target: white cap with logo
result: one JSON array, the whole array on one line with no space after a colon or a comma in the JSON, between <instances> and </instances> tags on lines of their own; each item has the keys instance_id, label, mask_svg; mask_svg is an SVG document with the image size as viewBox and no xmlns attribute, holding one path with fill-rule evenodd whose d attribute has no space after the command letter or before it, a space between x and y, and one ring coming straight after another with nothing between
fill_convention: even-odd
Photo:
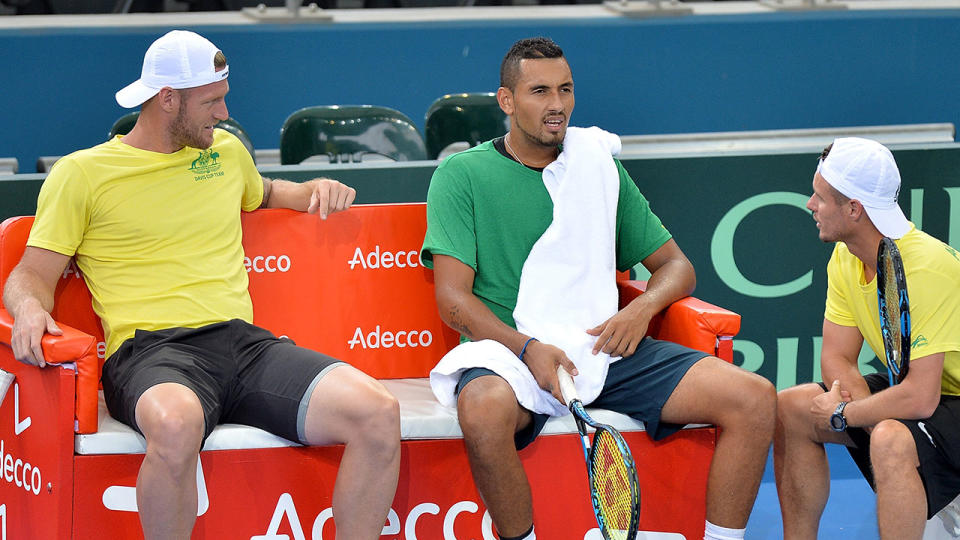
<instances>
[{"instance_id":1,"label":"white cap with logo","mask_svg":"<svg viewBox=\"0 0 960 540\"><path fill-rule=\"evenodd\" d=\"M878 142L863 138L850 137L835 139L827 157L819 162L817 172L833 187L848 198L859 200L871 221L881 234L896 240L909 232L911 226L897 203L901 182L900 174L891 152Z\"/></svg>"},{"instance_id":2,"label":"white cap with logo","mask_svg":"<svg viewBox=\"0 0 960 540\"><path fill-rule=\"evenodd\" d=\"M116 100L122 107L129 108L137 107L155 95L164 87L180 89L197 87L226 79L229 71L228 66L218 71L214 67L214 56L220 50L205 38L193 32L174 29L152 43L145 55L140 78L116 93Z\"/></svg>"}]
</instances>

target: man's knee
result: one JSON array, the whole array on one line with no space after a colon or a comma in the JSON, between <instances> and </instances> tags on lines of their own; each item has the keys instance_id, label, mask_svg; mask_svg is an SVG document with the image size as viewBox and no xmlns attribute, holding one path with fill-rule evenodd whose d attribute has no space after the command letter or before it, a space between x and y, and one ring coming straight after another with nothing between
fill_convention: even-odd
<instances>
[{"instance_id":1,"label":"man's knee","mask_svg":"<svg viewBox=\"0 0 960 540\"><path fill-rule=\"evenodd\" d=\"M810 411L813 399L824 391L816 384L805 384L785 389L777 393L777 399L776 412L778 429L802 427L808 428L811 420Z\"/></svg>"},{"instance_id":2,"label":"man's knee","mask_svg":"<svg viewBox=\"0 0 960 540\"><path fill-rule=\"evenodd\" d=\"M398 400L378 381L354 368L342 368L334 371L338 377L336 381L327 381L339 386L340 398L347 399L346 403L313 402L317 395L325 392L319 387L311 400L311 407L326 409L323 413L311 416L315 423L313 431L322 433L325 427L338 426L335 430L345 443L360 442L367 445L374 444L389 447L399 446L400 430L400 416ZM341 418L330 418L327 414L333 414L340 411Z\"/></svg>"},{"instance_id":3,"label":"man's knee","mask_svg":"<svg viewBox=\"0 0 960 540\"><path fill-rule=\"evenodd\" d=\"M773 430L777 407L777 393L775 387L765 377L744 371L736 379L728 390L736 393L736 399L726 402L734 404L731 410L719 413L721 417L720 426L734 424L748 427L758 434L771 435Z\"/></svg>"},{"instance_id":4,"label":"man's knee","mask_svg":"<svg viewBox=\"0 0 960 540\"><path fill-rule=\"evenodd\" d=\"M143 394L137 404L136 411L137 423L147 442L147 453L156 456L173 468L180 469L188 466L194 461L202 443L205 425L203 409L197 396L190 390L180 385L169 383L152 387Z\"/></svg>"},{"instance_id":5,"label":"man's knee","mask_svg":"<svg viewBox=\"0 0 960 540\"><path fill-rule=\"evenodd\" d=\"M879 477L886 471L898 469L905 467L915 468L919 466L916 447L912 434L907 426L897 420L883 420L874 427L870 439L870 450L871 462L875 472Z\"/></svg>"},{"instance_id":6,"label":"man's knee","mask_svg":"<svg viewBox=\"0 0 960 540\"><path fill-rule=\"evenodd\" d=\"M460 392L457 403L458 420L466 440L485 439L495 435L499 438L512 438L516 430L520 409L513 390L505 380L496 376L485 376L471 380Z\"/></svg>"},{"instance_id":7,"label":"man's knee","mask_svg":"<svg viewBox=\"0 0 960 540\"><path fill-rule=\"evenodd\" d=\"M309 398L304 426L304 436L307 443L313 445L338 444L358 444L368 447L379 447L390 452L399 447L400 432L399 405L396 398L377 380L350 366L343 366L332 370L320 379Z\"/></svg>"},{"instance_id":8,"label":"man's knee","mask_svg":"<svg viewBox=\"0 0 960 540\"><path fill-rule=\"evenodd\" d=\"M400 442L400 410L398 400L378 381L372 379L365 384L362 395L357 395L357 401L361 403L357 421L362 436L366 444L377 446L389 453L399 448Z\"/></svg>"},{"instance_id":9,"label":"man's knee","mask_svg":"<svg viewBox=\"0 0 960 540\"><path fill-rule=\"evenodd\" d=\"M769 422L771 426L776 414L777 400L777 392L775 386L767 379L759 375L750 372L748 377L744 380L743 385L745 393L745 406L747 410L763 418L765 422Z\"/></svg>"}]
</instances>

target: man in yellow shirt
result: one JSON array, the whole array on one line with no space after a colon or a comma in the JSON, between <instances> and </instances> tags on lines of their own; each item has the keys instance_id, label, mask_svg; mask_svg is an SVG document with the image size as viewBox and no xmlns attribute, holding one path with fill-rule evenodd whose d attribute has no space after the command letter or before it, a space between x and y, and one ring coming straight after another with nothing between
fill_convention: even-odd
<instances>
[{"instance_id":1,"label":"man in yellow shirt","mask_svg":"<svg viewBox=\"0 0 960 540\"><path fill-rule=\"evenodd\" d=\"M45 333L61 333L50 315L56 283L72 256L83 274L104 327L108 354L101 379L110 414L145 435L147 450L137 481L138 506L145 538L189 538L195 521L197 502L196 473L198 451L218 422L250 424L309 445L346 444L332 500L338 538L378 539L396 489L399 469L399 410L397 402L380 383L351 366L253 326L241 240L241 212L267 206L319 213L321 219L350 207L356 191L338 182L320 178L302 184L262 178L240 140L214 125L227 118L228 67L224 55L211 42L193 32L173 31L154 41L145 55L141 78L117 93L117 102L126 107L143 106L132 132L62 158L43 183L35 221L24 256L7 281L3 301L14 320L12 348L18 361L45 367L40 341Z\"/></svg>"},{"instance_id":2,"label":"man in yellow shirt","mask_svg":"<svg viewBox=\"0 0 960 540\"><path fill-rule=\"evenodd\" d=\"M960 256L953 248L919 230L905 218L897 203L901 179L890 150L871 140L841 137L825 150L813 180L813 193L807 205L816 221L821 241L837 243L827 268L828 284L821 356L823 383L806 384L782 391L778 397L778 420L774 446L775 472L786 539L815 538L829 491L829 471L823 443L845 444L876 493L880 537L900 540L922 538L925 522L946 507L960 492L960 317ZM876 272L878 245L884 235L895 240L903 260L910 303L912 334L911 359L908 374L900 384L890 387L886 373L860 374L857 361L864 339L880 359L885 359L879 324Z\"/></svg>"}]
</instances>

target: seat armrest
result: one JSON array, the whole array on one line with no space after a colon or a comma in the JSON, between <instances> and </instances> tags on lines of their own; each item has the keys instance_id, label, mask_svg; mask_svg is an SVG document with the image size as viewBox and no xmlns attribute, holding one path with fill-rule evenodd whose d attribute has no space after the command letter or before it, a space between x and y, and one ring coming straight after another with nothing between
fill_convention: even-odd
<instances>
[{"instance_id":1,"label":"seat armrest","mask_svg":"<svg viewBox=\"0 0 960 540\"><path fill-rule=\"evenodd\" d=\"M687 297L673 303L665 310L652 319L648 328L648 335L655 338L670 341L717 356L732 363L732 339L740 330L741 318L739 314L692 297ZM626 280L618 282L621 309L643 293L647 282Z\"/></svg>"},{"instance_id":2,"label":"seat armrest","mask_svg":"<svg viewBox=\"0 0 960 540\"><path fill-rule=\"evenodd\" d=\"M61 336L45 335L42 341L43 354L48 363L60 365L64 368L73 369L77 372L76 380L75 406L76 424L73 429L79 433L92 433L97 431L97 409L100 368L97 352L97 340L92 336L67 325L57 322L63 332ZM0 308L0 345L11 346L13 319L5 309Z\"/></svg>"}]
</instances>

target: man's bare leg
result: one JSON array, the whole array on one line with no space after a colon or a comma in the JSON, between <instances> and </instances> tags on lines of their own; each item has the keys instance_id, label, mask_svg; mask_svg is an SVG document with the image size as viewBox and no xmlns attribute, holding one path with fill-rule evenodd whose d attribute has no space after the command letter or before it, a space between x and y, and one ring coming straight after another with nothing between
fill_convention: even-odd
<instances>
[{"instance_id":1,"label":"man's bare leg","mask_svg":"<svg viewBox=\"0 0 960 540\"><path fill-rule=\"evenodd\" d=\"M176 383L163 383L152 387L142 394L136 405L136 421L146 440L147 450L137 478L137 502L145 540L189 539L196 517L197 503L196 468L204 431L204 416L200 401L191 389Z\"/></svg>"},{"instance_id":2,"label":"man's bare leg","mask_svg":"<svg viewBox=\"0 0 960 540\"><path fill-rule=\"evenodd\" d=\"M773 434L776 410L776 393L772 384L761 376L743 370L715 357L706 357L690 368L664 406L661 417L663 422L678 423L710 423L718 426L719 436L708 476L706 504L707 520L716 525L734 529L745 528L756 497Z\"/></svg>"},{"instance_id":3,"label":"man's bare leg","mask_svg":"<svg viewBox=\"0 0 960 540\"><path fill-rule=\"evenodd\" d=\"M512 389L505 380L497 376L481 376L469 382L461 391L458 398L458 416L474 481L500 536L518 536L529 530L533 523L532 498L529 484L515 445L514 434L532 421L532 415L520 407Z\"/></svg>"},{"instance_id":4,"label":"man's bare leg","mask_svg":"<svg viewBox=\"0 0 960 540\"><path fill-rule=\"evenodd\" d=\"M923 483L918 471L919 460L915 441L909 429L903 424L895 420L886 420L878 423L871 434L870 454L877 490L877 507L879 530L882 539L917 540L922 538L926 523L927 501Z\"/></svg>"},{"instance_id":5,"label":"man's bare leg","mask_svg":"<svg viewBox=\"0 0 960 540\"><path fill-rule=\"evenodd\" d=\"M380 537L397 487L400 461L400 433L399 404L381 383L353 367L344 365L335 368L323 376L314 388L308 406L305 429L306 440L310 445L345 444L345 449L340 464L333 495L333 510L338 540L373 540Z\"/></svg>"},{"instance_id":6,"label":"man's bare leg","mask_svg":"<svg viewBox=\"0 0 960 540\"><path fill-rule=\"evenodd\" d=\"M824 392L818 384L805 384L781 391L778 396L777 422L774 443L774 469L783 522L785 540L813 539L817 537L820 519L829 496L830 486L830 476L829 465L824 447L825 443L852 445L852 440L844 433L833 432L828 426L817 426L810 412L813 399Z\"/></svg>"}]
</instances>

